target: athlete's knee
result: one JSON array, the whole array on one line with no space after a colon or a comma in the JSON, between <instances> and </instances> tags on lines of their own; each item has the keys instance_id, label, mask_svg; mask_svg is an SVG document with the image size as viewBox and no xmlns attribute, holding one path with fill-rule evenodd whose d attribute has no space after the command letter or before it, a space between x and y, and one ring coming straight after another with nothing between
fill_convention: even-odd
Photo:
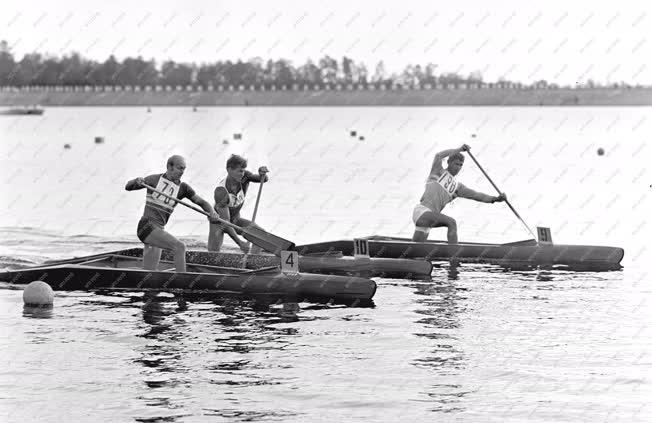
<instances>
[{"instance_id":1,"label":"athlete's knee","mask_svg":"<svg viewBox=\"0 0 652 423\"><path fill-rule=\"evenodd\" d=\"M186 249L186 244L181 241L177 240L174 245L174 251L177 253L185 253Z\"/></svg>"}]
</instances>

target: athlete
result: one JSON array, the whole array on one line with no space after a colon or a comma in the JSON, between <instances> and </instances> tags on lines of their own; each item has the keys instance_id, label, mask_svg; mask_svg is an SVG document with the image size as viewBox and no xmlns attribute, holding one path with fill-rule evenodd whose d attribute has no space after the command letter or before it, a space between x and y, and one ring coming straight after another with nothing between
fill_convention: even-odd
<instances>
[{"instance_id":1,"label":"athlete","mask_svg":"<svg viewBox=\"0 0 652 423\"><path fill-rule=\"evenodd\" d=\"M457 226L455 219L441 213L446 205L458 197L466 198L485 203L501 202L507 200L504 192L497 196L493 196L471 190L457 181L455 177L460 171L464 163L464 156L462 152L471 150L469 146L465 144L458 148L441 151L435 155L431 171L426 182L424 193L421 198L413 213L413 218L416 228L412 240L419 242L427 240L431 227L448 227L447 237L450 244L458 243ZM447 157L447 169L443 168L442 161Z\"/></svg>"},{"instance_id":2,"label":"athlete","mask_svg":"<svg viewBox=\"0 0 652 423\"><path fill-rule=\"evenodd\" d=\"M185 244L169 233L164 228L177 203L173 200L151 191L148 187L146 197L146 202L143 214L138 224L137 231L137 236L144 244L143 256L144 260L143 268L147 270L156 270L158 266L162 249L172 250L174 254L175 271L180 272L186 272ZM167 171L162 174L156 174L137 178L127 182L125 189L129 191L143 189L145 184L149 185L180 200L188 198L211 215L208 220L215 219L219 216L208 202L204 200L186 183L180 181L186 167L185 158L174 154L167 160Z\"/></svg>"},{"instance_id":3,"label":"athlete","mask_svg":"<svg viewBox=\"0 0 652 423\"><path fill-rule=\"evenodd\" d=\"M241 217L240 214L250 182L260 183L268 181L268 170L266 166L259 167L257 175L246 170L248 160L238 155L231 155L226 164L227 176L219 182L214 191L214 198L215 202L214 209L222 220L226 220L240 227L260 227L254 223ZM208 245L208 251L219 251L222 245L225 232L235 241L242 251L249 252L249 244L238 236L239 232L232 228L211 223L209 228ZM255 245L250 252L259 254L262 250Z\"/></svg>"}]
</instances>

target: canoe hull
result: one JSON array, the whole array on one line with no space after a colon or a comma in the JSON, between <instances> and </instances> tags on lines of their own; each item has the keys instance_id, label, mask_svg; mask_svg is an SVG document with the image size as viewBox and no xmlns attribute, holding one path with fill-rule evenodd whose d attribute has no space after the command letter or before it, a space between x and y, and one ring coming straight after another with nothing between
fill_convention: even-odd
<instances>
[{"instance_id":1,"label":"canoe hull","mask_svg":"<svg viewBox=\"0 0 652 423\"><path fill-rule=\"evenodd\" d=\"M117 268L80 264L63 264L61 265L30 268L7 272L0 272L0 280L15 284L25 284L38 280L46 282L55 290L75 291L80 290L124 290L145 291L152 290L170 292L180 291L197 294L206 294L235 293L256 295L268 294L307 298L322 298L337 301L369 301L375 293L376 285L374 281L358 277L330 276L303 273L293 274L286 274L276 270L270 270L258 272L226 273L190 272L179 273L168 271L149 271L133 268Z\"/></svg>"},{"instance_id":2,"label":"canoe hull","mask_svg":"<svg viewBox=\"0 0 652 423\"><path fill-rule=\"evenodd\" d=\"M573 270L617 270L622 268L620 263L624 255L624 249L616 247L527 243L499 244L468 243L450 244L440 241L413 242L409 239L373 236L368 238L371 257L412 258L424 258L431 261L444 261L454 259L462 262L485 263L516 267L527 266L555 266L566 267ZM353 255L353 240L340 240L335 241L298 246L297 251L301 254L308 254L320 251L338 250L347 255Z\"/></svg>"}]
</instances>

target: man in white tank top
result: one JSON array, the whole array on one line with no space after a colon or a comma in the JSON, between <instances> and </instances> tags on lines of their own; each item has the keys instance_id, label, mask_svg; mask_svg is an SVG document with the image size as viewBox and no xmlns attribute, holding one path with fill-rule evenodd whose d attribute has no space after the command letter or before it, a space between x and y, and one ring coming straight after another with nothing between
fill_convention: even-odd
<instances>
[{"instance_id":1,"label":"man in white tank top","mask_svg":"<svg viewBox=\"0 0 652 423\"><path fill-rule=\"evenodd\" d=\"M413 212L413 218L416 228L412 240L418 242L426 241L431 228L444 226L448 228L447 236L448 242L454 244L458 242L457 231L457 224L455 219L441 213L446 205L458 197L473 199L480 202L491 203L505 201L506 197L503 192L498 196L492 196L472 190L457 181L456 177L463 165L464 161L463 151L469 151L470 147L465 144L458 148L441 151L435 155L431 171L426 182L424 193ZM443 169L442 160L448 157L447 168Z\"/></svg>"},{"instance_id":2,"label":"man in white tank top","mask_svg":"<svg viewBox=\"0 0 652 423\"><path fill-rule=\"evenodd\" d=\"M214 193L215 204L214 209L219 215L219 217L243 228L250 227L262 228L249 220L242 217L240 212L244 204L247 191L250 183L268 182L267 167L261 166L258 170L258 175L246 170L248 160L238 155L232 155L226 163L227 176L219 181ZM224 233L228 234L240 248L244 252L249 252L248 243L238 236L239 232L229 227L211 223L209 228L208 245L208 251L220 251L223 243ZM260 253L261 249L256 246L251 248L251 253Z\"/></svg>"}]
</instances>

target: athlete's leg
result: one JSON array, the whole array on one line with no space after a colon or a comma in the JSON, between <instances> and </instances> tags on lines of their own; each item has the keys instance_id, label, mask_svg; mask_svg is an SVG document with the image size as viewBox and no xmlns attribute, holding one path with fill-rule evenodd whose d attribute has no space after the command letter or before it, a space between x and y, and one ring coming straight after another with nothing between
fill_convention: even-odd
<instances>
[{"instance_id":1,"label":"athlete's leg","mask_svg":"<svg viewBox=\"0 0 652 423\"><path fill-rule=\"evenodd\" d=\"M221 225L211 223L209 229L208 244L207 246L209 251L213 251L218 252L221 248L223 243L224 237L224 231Z\"/></svg>"},{"instance_id":2,"label":"athlete's leg","mask_svg":"<svg viewBox=\"0 0 652 423\"><path fill-rule=\"evenodd\" d=\"M143 253L143 269L148 270L157 270L160 259L161 253L161 249L148 244L144 244Z\"/></svg>"},{"instance_id":3,"label":"athlete's leg","mask_svg":"<svg viewBox=\"0 0 652 423\"><path fill-rule=\"evenodd\" d=\"M448 231L447 235L448 243L455 244L458 242L457 231L457 225L455 219L452 218L441 213L435 213L432 211L426 211L416 220L415 224L417 228L422 228L447 227ZM427 240L427 235L422 231L415 231L413 237L413 241L421 242Z\"/></svg>"},{"instance_id":4,"label":"athlete's leg","mask_svg":"<svg viewBox=\"0 0 652 423\"><path fill-rule=\"evenodd\" d=\"M174 252L175 272L186 272L186 259L185 257L186 247L184 243L180 241L175 237L164 230L156 227L147 237L144 241L148 244L155 247L171 250Z\"/></svg>"}]
</instances>

